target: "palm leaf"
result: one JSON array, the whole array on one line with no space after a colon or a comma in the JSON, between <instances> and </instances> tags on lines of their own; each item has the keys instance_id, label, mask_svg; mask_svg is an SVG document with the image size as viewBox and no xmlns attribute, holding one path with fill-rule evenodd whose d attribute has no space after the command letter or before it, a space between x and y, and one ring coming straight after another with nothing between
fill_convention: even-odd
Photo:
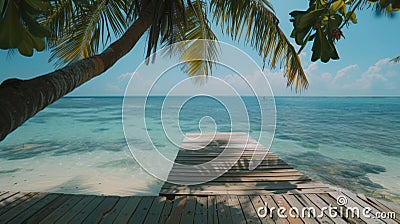
<instances>
[{"instance_id":1,"label":"palm leaf","mask_svg":"<svg viewBox=\"0 0 400 224\"><path fill-rule=\"evenodd\" d=\"M149 57L152 49L154 52L160 37L160 43L169 47L168 53L177 55L183 63L182 68L188 75L197 77L197 80L201 80L212 73L213 64L218 58L217 41L203 41L206 40L217 40L216 36L212 31L210 24L207 18L206 3L200 0L183 2L178 0L170 0L168 5L161 6L162 2L158 5L161 5L156 15L162 14L163 16L159 18L159 23L155 23L150 30L149 37L148 51L147 53Z\"/></svg>"},{"instance_id":2,"label":"palm leaf","mask_svg":"<svg viewBox=\"0 0 400 224\"><path fill-rule=\"evenodd\" d=\"M53 31L53 35L48 42L48 47L52 49L51 53L50 61L55 60L57 67L69 63L97 54L99 49L100 43L104 46L110 42L112 36L117 38L123 34L128 26L127 22L126 3L124 0L115 0L111 1L107 0L90 1L78 0L74 1L66 0L58 0L53 5L52 13L47 18L45 22Z\"/></svg>"},{"instance_id":3,"label":"palm leaf","mask_svg":"<svg viewBox=\"0 0 400 224\"><path fill-rule=\"evenodd\" d=\"M181 41L186 41L182 44L179 44L176 50L180 56L181 61L184 61L183 69L189 76L197 76L199 80L212 74L213 62L218 60L217 38L211 29L209 20L207 19L205 2L198 0L185 7L186 20L179 23L175 33L171 37L168 42L169 45Z\"/></svg>"},{"instance_id":4,"label":"palm leaf","mask_svg":"<svg viewBox=\"0 0 400 224\"><path fill-rule=\"evenodd\" d=\"M362 1L363 5L365 5L369 4L375 6L375 11L378 15L381 14L392 16L393 11L399 11L400 9L400 0L360 0L358 1Z\"/></svg>"},{"instance_id":5,"label":"palm leaf","mask_svg":"<svg viewBox=\"0 0 400 224\"><path fill-rule=\"evenodd\" d=\"M273 11L272 6L265 0L261 1L255 0L243 1L229 0L231 1L221 0L211 0L210 7L214 15L214 21L222 27L223 31L230 35L233 40L239 40L244 37L244 41L257 50L258 54L263 57L264 62L269 58L268 64L273 68L279 66L284 69L284 75L287 79L287 85L291 87L294 83L296 90L308 87L308 81L301 65L299 57L294 48L284 34L282 30L278 27L279 21Z\"/></svg>"},{"instance_id":6,"label":"palm leaf","mask_svg":"<svg viewBox=\"0 0 400 224\"><path fill-rule=\"evenodd\" d=\"M391 62L398 63L400 62L400 56L398 56L390 60Z\"/></svg>"}]
</instances>

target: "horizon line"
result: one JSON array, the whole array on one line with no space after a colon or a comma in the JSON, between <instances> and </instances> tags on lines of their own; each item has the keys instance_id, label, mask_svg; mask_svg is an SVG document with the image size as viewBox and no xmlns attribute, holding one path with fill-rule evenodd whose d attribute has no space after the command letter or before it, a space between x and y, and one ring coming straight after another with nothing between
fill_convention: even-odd
<instances>
[{"instance_id":1,"label":"horizon line","mask_svg":"<svg viewBox=\"0 0 400 224\"><path fill-rule=\"evenodd\" d=\"M300 97L307 98L307 97L311 98L315 97L328 98L352 98L350 97L357 98L390 98L388 97L396 98L400 97L400 95L306 95L308 96L302 95L275 95L272 97ZM111 97L120 98L125 97L124 95L75 95L73 96L64 96L61 98L74 98L93 97ZM126 96L127 97L165 97L168 95L148 95L150 96L142 95L134 95L130 96ZM170 95L170 97L191 97L191 95ZM215 96L222 97L237 97L234 95L217 95ZM240 97L256 97L253 95L240 95ZM271 97L269 96L258 96L261 97Z\"/></svg>"}]
</instances>

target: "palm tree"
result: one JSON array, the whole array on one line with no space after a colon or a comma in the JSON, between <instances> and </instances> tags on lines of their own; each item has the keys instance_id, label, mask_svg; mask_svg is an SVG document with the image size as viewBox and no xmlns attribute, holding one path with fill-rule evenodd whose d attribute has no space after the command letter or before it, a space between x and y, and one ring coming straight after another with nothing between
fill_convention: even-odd
<instances>
[{"instance_id":1,"label":"palm tree","mask_svg":"<svg viewBox=\"0 0 400 224\"><path fill-rule=\"evenodd\" d=\"M50 60L55 60L58 66L66 66L44 75L28 80L9 79L0 84L0 140L4 139L7 135L36 113L89 80L103 73L130 51L144 34L148 32L147 56L157 49L158 45L166 45L185 40L191 41L184 49L175 49L177 53L188 56L193 52L196 40L205 39L218 40L211 28L211 21L220 27L234 40L242 39L258 52L270 67L283 67L288 86L294 85L296 89L306 88L308 83L296 51L279 27L279 22L270 3L266 0L211 0L207 2L199 0L90 0L54 0L49 3L41 0L0 0L0 30L8 30L0 33L0 49L16 48L23 55L32 55L33 49L42 50L45 42L52 55ZM211 61L193 61L187 64L188 75L209 75L212 68ZM202 51L207 59L215 59L219 53L216 45L212 44L203 46ZM104 51L99 54L99 48L109 45ZM116 41L110 44L111 40L115 35ZM16 36L21 38L10 40Z\"/></svg>"}]
</instances>

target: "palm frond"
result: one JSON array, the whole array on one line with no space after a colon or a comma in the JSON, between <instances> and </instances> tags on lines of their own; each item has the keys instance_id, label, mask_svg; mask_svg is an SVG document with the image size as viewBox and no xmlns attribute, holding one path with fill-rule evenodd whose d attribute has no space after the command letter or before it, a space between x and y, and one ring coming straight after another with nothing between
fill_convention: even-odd
<instances>
[{"instance_id":1,"label":"palm frond","mask_svg":"<svg viewBox=\"0 0 400 224\"><path fill-rule=\"evenodd\" d=\"M366 5L374 6L374 9L377 15L382 15L393 16L392 12L393 13L395 11L399 11L400 9L400 0L389 0L391 1L385 0L360 0L358 1L363 1L363 4Z\"/></svg>"},{"instance_id":2,"label":"palm frond","mask_svg":"<svg viewBox=\"0 0 400 224\"><path fill-rule=\"evenodd\" d=\"M155 51L158 41L165 46L169 46L169 53L179 56L181 61L183 61L182 68L188 75L197 77L197 80L201 80L212 73L213 64L218 58L218 54L217 41L212 41L217 39L211 28L210 23L207 17L206 3L200 0L183 2L179 0L168 0L166 5L159 7L157 15L161 14L164 16L157 18L159 23L155 23L150 30L148 48L148 57L152 51ZM160 42L157 38L161 38ZM213 40L211 41L204 41L206 40ZM163 3L161 1L159 5Z\"/></svg>"},{"instance_id":3,"label":"palm frond","mask_svg":"<svg viewBox=\"0 0 400 224\"><path fill-rule=\"evenodd\" d=\"M189 76L197 76L199 81L211 74L214 62L218 60L217 38L210 27L210 23L207 18L206 11L206 3L199 0L197 0L190 5L186 7L185 12L187 20L182 23L178 23L178 27L177 32L172 35L169 41L169 45L181 41L185 41L184 44L178 45L177 49L181 60L185 62L183 65L183 69Z\"/></svg>"},{"instance_id":4,"label":"palm frond","mask_svg":"<svg viewBox=\"0 0 400 224\"><path fill-rule=\"evenodd\" d=\"M124 33L128 25L126 10L128 11L125 0L102 0L96 1L92 0L82 1L59 0L54 2L52 12L47 18L45 22L53 31L53 36L48 41L48 47L52 49L52 54L49 61L56 60L56 65L58 66L79 60L97 54L101 43L103 47L110 42L112 36L118 37Z\"/></svg>"},{"instance_id":5,"label":"palm frond","mask_svg":"<svg viewBox=\"0 0 400 224\"><path fill-rule=\"evenodd\" d=\"M400 63L400 56L398 56L394 58L389 61L396 63Z\"/></svg>"},{"instance_id":6,"label":"palm frond","mask_svg":"<svg viewBox=\"0 0 400 224\"><path fill-rule=\"evenodd\" d=\"M156 51L158 46L159 42L163 43L172 35L176 32L177 27L176 23L181 23L182 21L186 21L185 8L187 4L182 0L155 0L154 6L155 10L153 21L148 35L148 42L146 58L149 58L150 55Z\"/></svg>"},{"instance_id":7,"label":"palm frond","mask_svg":"<svg viewBox=\"0 0 400 224\"><path fill-rule=\"evenodd\" d=\"M294 83L297 91L308 87L308 82L300 61L299 57L294 48L283 32L278 26L279 22L273 11L272 7L266 0L260 1L261 0L238 1L232 0L228 1L224 0L211 0L210 7L214 15L214 21L222 27L223 31L230 35L233 40L239 40L244 36L244 41L257 50L258 54L263 57L264 62L269 58L268 64L274 69L278 65L284 69L284 75L287 79L287 85L291 87Z\"/></svg>"}]
</instances>

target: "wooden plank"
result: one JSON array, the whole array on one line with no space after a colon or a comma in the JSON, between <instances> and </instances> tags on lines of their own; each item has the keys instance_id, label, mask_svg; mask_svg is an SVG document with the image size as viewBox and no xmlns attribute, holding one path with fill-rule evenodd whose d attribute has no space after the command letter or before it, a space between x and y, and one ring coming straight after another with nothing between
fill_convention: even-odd
<instances>
[{"instance_id":1,"label":"wooden plank","mask_svg":"<svg viewBox=\"0 0 400 224\"><path fill-rule=\"evenodd\" d=\"M194 172L186 172L174 171L170 173L170 176L174 177L185 176L189 176L193 177L194 176L201 175L219 178L220 177L254 177L252 176L259 177L279 177L281 173L282 175L280 176L290 176L287 172L283 172L279 169L270 170L266 170L258 169L259 172L249 173L247 173L247 171L240 170L236 170L233 172L230 170L224 173L223 172L225 171L221 170L213 170ZM294 173L293 172L294 176L300 176L301 172L300 174ZM222 176L217 176L221 174L222 172Z\"/></svg>"},{"instance_id":2,"label":"wooden plank","mask_svg":"<svg viewBox=\"0 0 400 224\"><path fill-rule=\"evenodd\" d=\"M260 217L258 214L258 209L261 208L265 208L265 204L262 199L259 195L256 196L252 195L254 196L249 196L254 208L256 209L257 215L263 224L264 223L271 224L275 224L274 220L270 217L268 215L264 217Z\"/></svg>"},{"instance_id":3,"label":"wooden plank","mask_svg":"<svg viewBox=\"0 0 400 224\"><path fill-rule=\"evenodd\" d=\"M195 197L196 201L196 204L194 222L192 223L199 224L206 223L207 221L207 210L208 210L207 206L207 202L208 198L207 197L203 197L199 196L201 197Z\"/></svg>"},{"instance_id":4,"label":"wooden plank","mask_svg":"<svg viewBox=\"0 0 400 224\"><path fill-rule=\"evenodd\" d=\"M180 223L184 224L187 223L193 223L194 221L195 214L196 208L196 198L192 196L188 196L186 200L186 202L184 206L181 218Z\"/></svg>"},{"instance_id":5,"label":"wooden plank","mask_svg":"<svg viewBox=\"0 0 400 224\"><path fill-rule=\"evenodd\" d=\"M238 224L242 224L246 223L246 219L244 215L241 207L240 202L236 195L229 195L229 204L230 212L232 217L233 223Z\"/></svg>"},{"instance_id":6,"label":"wooden plank","mask_svg":"<svg viewBox=\"0 0 400 224\"><path fill-rule=\"evenodd\" d=\"M204 150L204 148L212 147L213 148L214 148L239 145L240 146L245 145L246 141L249 144L255 145L258 143L254 140L249 139L246 137L241 137L237 136L229 138L220 137L216 136L218 137L212 139L210 138L199 138L195 140L191 140L185 139L182 143L180 148L190 150Z\"/></svg>"},{"instance_id":7,"label":"wooden plank","mask_svg":"<svg viewBox=\"0 0 400 224\"><path fill-rule=\"evenodd\" d=\"M280 169L275 169L267 170L257 169L252 171L246 170L230 170L222 175L225 176L266 176L270 177L279 176L304 176L304 174L300 173L301 172L295 170L287 171ZM217 172L214 171L202 172L191 170L182 170L182 172L172 172L171 171L170 176L174 176L187 175L199 175L206 176L213 175Z\"/></svg>"},{"instance_id":8,"label":"wooden plank","mask_svg":"<svg viewBox=\"0 0 400 224\"><path fill-rule=\"evenodd\" d=\"M173 188L174 190L178 190L182 191L190 189L213 190L272 190L292 189L301 188L303 189L308 188L312 188L329 187L329 185L324 184L316 182L309 182L303 183L300 181L298 182L294 181L272 182L264 181L266 182L231 182L227 183L209 182L204 184L194 185L193 186L181 185L165 184L161 189L169 188Z\"/></svg>"},{"instance_id":9,"label":"wooden plank","mask_svg":"<svg viewBox=\"0 0 400 224\"><path fill-rule=\"evenodd\" d=\"M17 194L12 196L4 200L0 203L0 215L2 215L8 211L9 210L13 208L27 200L28 200L33 197L37 193L19 193Z\"/></svg>"},{"instance_id":10,"label":"wooden plank","mask_svg":"<svg viewBox=\"0 0 400 224\"><path fill-rule=\"evenodd\" d=\"M365 217L362 213L363 209L364 208L351 198L350 197L346 197L347 199L347 203L344 205L343 206L347 208L350 207L354 208L358 208L358 209L360 213L360 219L367 223L383 224L384 223L382 220L376 219L372 214L370 215L374 217L373 219ZM339 192L330 192L329 194L334 200L332 201L336 201L336 199L340 196L345 196L343 193ZM335 204L338 206L339 206L337 203Z\"/></svg>"},{"instance_id":11,"label":"wooden plank","mask_svg":"<svg viewBox=\"0 0 400 224\"><path fill-rule=\"evenodd\" d=\"M157 223L160 218L166 201L166 197L155 197L151 206L144 222L146 224L150 224Z\"/></svg>"},{"instance_id":12,"label":"wooden plank","mask_svg":"<svg viewBox=\"0 0 400 224\"><path fill-rule=\"evenodd\" d=\"M0 216L0 223L6 223L8 222L21 213L43 198L48 194L45 193L39 193L32 196L32 197L28 199L24 202L19 204L8 210Z\"/></svg>"},{"instance_id":13,"label":"wooden plank","mask_svg":"<svg viewBox=\"0 0 400 224\"><path fill-rule=\"evenodd\" d=\"M146 197L142 197L142 199L135 211L131 217L128 222L131 223L143 223L147 215L149 210L151 207L155 197L149 196L144 196Z\"/></svg>"},{"instance_id":14,"label":"wooden plank","mask_svg":"<svg viewBox=\"0 0 400 224\"><path fill-rule=\"evenodd\" d=\"M94 196L85 196L76 204L69 210L56 221L55 223L66 223L76 215L83 209L92 201L97 197Z\"/></svg>"},{"instance_id":15,"label":"wooden plank","mask_svg":"<svg viewBox=\"0 0 400 224\"><path fill-rule=\"evenodd\" d=\"M280 160L281 158L279 156L260 150L260 148L245 148L245 150L235 150L237 149L232 150L228 148L222 149L224 148L218 149L212 148L214 149L206 150L192 150L194 151L187 150L183 150L179 151L176 157L176 158L193 159L197 157L206 158L212 158L210 159L217 157L230 159L231 158L235 158L250 159L255 155L266 156L263 158L267 159L276 160L276 159Z\"/></svg>"},{"instance_id":16,"label":"wooden plank","mask_svg":"<svg viewBox=\"0 0 400 224\"><path fill-rule=\"evenodd\" d=\"M250 163L250 159L246 160L238 158L234 159L224 159L222 158L217 160L209 159L205 159L201 158L189 160L183 160L178 158L175 162L178 163L186 165L197 164L205 163L207 162L211 162L212 160L212 164L213 168L217 166L225 167L238 166L248 169L248 167ZM285 161L281 160L264 160L260 162L259 166L284 165L288 165Z\"/></svg>"},{"instance_id":17,"label":"wooden plank","mask_svg":"<svg viewBox=\"0 0 400 224\"><path fill-rule=\"evenodd\" d=\"M50 214L59 207L66 201L67 201L70 196L68 195L60 195L60 196L53 200L36 212L35 212L33 216L26 220L26 223L38 223L48 215Z\"/></svg>"},{"instance_id":18,"label":"wooden plank","mask_svg":"<svg viewBox=\"0 0 400 224\"><path fill-rule=\"evenodd\" d=\"M328 217L335 223L339 224L343 224L348 223L348 221L342 218L337 216L335 217L330 217L330 215L327 210L324 209L329 207L329 204L326 202L316 194L302 194L307 198L314 204L318 207L318 209L322 211L324 215L324 217ZM319 214L321 214L320 212ZM322 210L323 209L325 210Z\"/></svg>"},{"instance_id":19,"label":"wooden plank","mask_svg":"<svg viewBox=\"0 0 400 224\"><path fill-rule=\"evenodd\" d=\"M294 168L286 164L285 165L281 165L265 164L267 165L259 164L261 165L257 166L257 170L266 170L285 169L292 169ZM226 166L214 166L211 168L199 168L198 170L202 171L215 170L221 169L226 170ZM236 164L229 169L229 171L234 170L248 170L248 166L238 165ZM187 170L187 168L174 166L171 170L172 171L176 171Z\"/></svg>"},{"instance_id":20,"label":"wooden plank","mask_svg":"<svg viewBox=\"0 0 400 224\"><path fill-rule=\"evenodd\" d=\"M395 213L400 214L400 210L399 206L387 201L378 199L374 199L378 202L387 207L391 210L397 212Z\"/></svg>"},{"instance_id":21,"label":"wooden plank","mask_svg":"<svg viewBox=\"0 0 400 224\"><path fill-rule=\"evenodd\" d=\"M387 213L391 212L389 213L395 212L395 218L394 218L399 224L400 222L400 214L399 216L400 212L396 212L393 208L390 208L381 203L381 200L378 201L378 200L374 198L366 197L363 195L358 195L358 197L359 197L365 201L371 204L380 211L382 211Z\"/></svg>"},{"instance_id":22,"label":"wooden plank","mask_svg":"<svg viewBox=\"0 0 400 224\"><path fill-rule=\"evenodd\" d=\"M191 161L206 160L204 161L212 160L216 159L218 156L218 159L230 161L237 162L239 158L242 162L249 162L255 155L259 156L263 156L264 161L272 161L270 162L279 161L283 161L280 157L276 156L265 156L265 153L263 152L258 151L254 150L247 150L247 149L243 152L236 150L226 149L225 151L217 152L213 149L213 151L197 151L196 153L192 152L181 152L177 154L176 159L177 160L187 161Z\"/></svg>"},{"instance_id":23,"label":"wooden plank","mask_svg":"<svg viewBox=\"0 0 400 224\"><path fill-rule=\"evenodd\" d=\"M252 149L248 151L246 150L243 152L236 152L236 150L233 150L227 149L230 150L228 154L222 154L223 148L217 148L213 148L197 150L192 150L182 149L178 152L178 156L182 155L184 156L189 155L187 156L196 155L203 155L201 154L212 156L217 156L221 155L225 156L234 155L241 155L239 156L248 155L253 155L253 153L265 155L265 151L258 151L258 147L256 150ZM276 158L280 157L270 151L267 151L266 157Z\"/></svg>"},{"instance_id":24,"label":"wooden plank","mask_svg":"<svg viewBox=\"0 0 400 224\"><path fill-rule=\"evenodd\" d=\"M314 224L318 224L314 217L303 216L302 211L302 210L304 207L297 199L294 195L290 195L284 194L286 195L282 195L289 204L291 208L295 208L298 210L292 210L294 211L293 213L302 219L303 222L309 224L307 223Z\"/></svg>"},{"instance_id":25,"label":"wooden plank","mask_svg":"<svg viewBox=\"0 0 400 224\"><path fill-rule=\"evenodd\" d=\"M307 216L314 217L320 223L332 224L334 223L330 218L325 215L323 215L323 213L317 204L315 204L308 198L303 194L296 194L294 195L298 200L298 201L302 203L303 206L308 208L310 209L305 210L302 213L303 216ZM341 219L343 221L342 224L346 223L345 222L345 221ZM312 210L312 208L314 209L316 210ZM311 212L316 211L313 213Z\"/></svg>"},{"instance_id":26,"label":"wooden plank","mask_svg":"<svg viewBox=\"0 0 400 224\"><path fill-rule=\"evenodd\" d=\"M259 155L264 156L266 152L262 152L251 150L251 151L246 150L243 152L231 152L227 153L217 152L209 150L210 151L179 151L179 152L176 157L179 158L189 158L187 159L194 158L199 157L199 156L207 158L209 157L214 158L218 156L218 157L223 158L235 158L239 157L241 158L250 159L255 155ZM278 160L282 159L278 156L273 154L267 153L267 154L264 159L269 159L273 160L278 159Z\"/></svg>"},{"instance_id":27,"label":"wooden plank","mask_svg":"<svg viewBox=\"0 0 400 224\"><path fill-rule=\"evenodd\" d=\"M185 203L186 203L186 197L175 197L173 205L170 215L166 221L167 224L173 224L180 223L180 221Z\"/></svg>"},{"instance_id":28,"label":"wooden plank","mask_svg":"<svg viewBox=\"0 0 400 224\"><path fill-rule=\"evenodd\" d=\"M279 182L288 181L311 181L311 179L306 176L296 176L268 177L262 176L244 177L246 176L240 177L236 177L222 176L218 178L211 181L214 182L259 182L263 181L272 182L276 182L281 181ZM173 182L182 182L190 180L191 181L200 181L213 176L205 177L201 175L197 176L189 176L183 175L185 176L170 176L168 177L168 181Z\"/></svg>"},{"instance_id":29,"label":"wooden plank","mask_svg":"<svg viewBox=\"0 0 400 224\"><path fill-rule=\"evenodd\" d=\"M212 195L219 194L234 194L247 195L270 194L274 194L272 193L279 194L286 193L290 194L301 193L327 193L333 190L329 188L323 188L319 187L303 189L304 188L273 188L269 189L258 186L257 188L253 188L237 187L239 188L231 187L226 187L222 186L218 187L202 188L203 187L197 188L190 187L184 188L182 187L178 189L172 188L163 188L160 193L162 195L186 195L184 194L191 195L203 195L208 192L208 194Z\"/></svg>"},{"instance_id":30,"label":"wooden plank","mask_svg":"<svg viewBox=\"0 0 400 224\"><path fill-rule=\"evenodd\" d=\"M104 197L104 200L87 216L84 220L85 223L98 223L102 219L105 214L112 210L113 207L115 206L119 199L119 197L111 196L107 196L109 197Z\"/></svg>"},{"instance_id":31,"label":"wooden plank","mask_svg":"<svg viewBox=\"0 0 400 224\"><path fill-rule=\"evenodd\" d=\"M46 196L41 200L33 205L28 209L25 210L13 219L8 222L10 223L21 223L25 221L27 219L35 214L39 211L44 207L60 196L59 194L49 194Z\"/></svg>"},{"instance_id":32,"label":"wooden plank","mask_svg":"<svg viewBox=\"0 0 400 224\"><path fill-rule=\"evenodd\" d=\"M218 152L220 152L226 150L239 152L243 151L256 152L268 152L268 148L265 147L255 142L250 142L247 144L244 142L247 140L243 139L243 140L238 139L236 140L231 140L231 142L226 143L219 145L208 144L204 142L184 142L180 145L180 149L184 153L192 151L192 152L196 152L203 153L212 150Z\"/></svg>"},{"instance_id":33,"label":"wooden plank","mask_svg":"<svg viewBox=\"0 0 400 224\"><path fill-rule=\"evenodd\" d=\"M117 217L121 211L123 209L130 198L128 197L121 197L116 204L110 211L105 214L104 215L100 222L102 224L104 224L113 223L114 221Z\"/></svg>"},{"instance_id":34,"label":"wooden plank","mask_svg":"<svg viewBox=\"0 0 400 224\"><path fill-rule=\"evenodd\" d=\"M223 145L228 143L229 142L237 140L242 140L239 142L247 141L252 142L256 141L254 139L249 136L245 133L241 134L230 134L224 135L220 134L214 135L204 135L198 136L200 135L195 136L195 135L186 134L186 137L184 138L184 142L203 143L209 143L209 145Z\"/></svg>"},{"instance_id":35,"label":"wooden plank","mask_svg":"<svg viewBox=\"0 0 400 224\"><path fill-rule=\"evenodd\" d=\"M274 195L270 196L272 197L278 206L278 207L285 208L284 214L286 218L289 222L291 224L302 224L304 223L301 218L297 217L292 217L290 213L289 214L291 207L289 204L282 195Z\"/></svg>"},{"instance_id":36,"label":"wooden plank","mask_svg":"<svg viewBox=\"0 0 400 224\"><path fill-rule=\"evenodd\" d=\"M272 220L273 220L278 224L289 224L289 221L285 218L279 217L278 215L278 211L279 207L276 203L271 196L261 195L260 196L263 201L267 206L268 212L268 214L271 218L271 215L272 215ZM271 214L271 211L273 213ZM272 209L273 208L275 209Z\"/></svg>"},{"instance_id":37,"label":"wooden plank","mask_svg":"<svg viewBox=\"0 0 400 224\"><path fill-rule=\"evenodd\" d=\"M270 177L291 176L305 176L305 175L297 171L291 172L285 172L280 169L271 169L267 170L259 169L253 170L254 172L247 170L242 170L236 169L238 170L229 170L222 174L220 177L251 177L255 176L262 177ZM208 176L215 177L215 175L220 173L220 171L224 171L219 169L217 170L213 170L201 171L193 170L191 171L189 170L185 172L176 171L170 173L169 177L182 176L199 176L206 177Z\"/></svg>"},{"instance_id":38,"label":"wooden plank","mask_svg":"<svg viewBox=\"0 0 400 224\"><path fill-rule=\"evenodd\" d=\"M238 196L239 201L241 205L241 207L247 223L261 223L261 220L260 220L256 211L256 208L254 208L249 197L250 196Z\"/></svg>"},{"instance_id":39,"label":"wooden plank","mask_svg":"<svg viewBox=\"0 0 400 224\"><path fill-rule=\"evenodd\" d=\"M222 170L226 172L232 169L235 170L240 170L244 171L249 170L249 164L248 162L244 163L238 162L240 163L234 162L212 162L212 165L205 167L206 166L202 165L210 161L189 161L187 162L179 162L175 164L172 170L177 171L184 169L188 169L187 166L200 166L201 164L201 167L196 168L195 172L196 171L201 172L205 171L206 172L210 170L214 171L215 170ZM271 169L289 169L293 167L289 166L286 162L279 161L263 161L257 166L256 170Z\"/></svg>"},{"instance_id":40,"label":"wooden plank","mask_svg":"<svg viewBox=\"0 0 400 224\"><path fill-rule=\"evenodd\" d=\"M8 197L2 201L0 203L0 215L1 215L7 211L21 202L33 196L34 194L35 193L28 194L30 193L17 193Z\"/></svg>"},{"instance_id":41,"label":"wooden plank","mask_svg":"<svg viewBox=\"0 0 400 224\"><path fill-rule=\"evenodd\" d=\"M61 217L69 211L74 206L80 201L87 196L77 195L71 195L68 200L64 203L58 208L47 216L47 217L43 219L40 223L53 223L57 221Z\"/></svg>"},{"instance_id":42,"label":"wooden plank","mask_svg":"<svg viewBox=\"0 0 400 224\"><path fill-rule=\"evenodd\" d=\"M210 139L228 139L233 137L236 139L243 138L247 138L249 137L247 133L241 132L243 133L237 132L227 132L225 133L219 132L215 133L186 133L186 135L185 140L190 141L195 141L199 139L202 141Z\"/></svg>"},{"instance_id":43,"label":"wooden plank","mask_svg":"<svg viewBox=\"0 0 400 224\"><path fill-rule=\"evenodd\" d=\"M139 204L142 198L140 197L129 197L128 201L118 215L114 222L115 223L128 223L128 221L132 215L135 211Z\"/></svg>"},{"instance_id":44,"label":"wooden plank","mask_svg":"<svg viewBox=\"0 0 400 224\"><path fill-rule=\"evenodd\" d=\"M0 197L0 203L1 202L6 199L18 193L19 192L7 192L3 193ZM2 206L1 203L0 204L0 206Z\"/></svg>"},{"instance_id":45,"label":"wooden plank","mask_svg":"<svg viewBox=\"0 0 400 224\"><path fill-rule=\"evenodd\" d=\"M217 203L215 196L208 196L208 206L207 217L208 223L218 223Z\"/></svg>"},{"instance_id":46,"label":"wooden plank","mask_svg":"<svg viewBox=\"0 0 400 224\"><path fill-rule=\"evenodd\" d=\"M206 153L196 153L198 154L190 153L185 153L179 154L176 156L176 160L189 161L195 160L195 161L199 160L203 160L207 161L212 160L218 157L218 159L222 159L230 161L231 160L237 161L238 158L245 161L250 160L251 160L253 156L257 155L258 156L264 156L264 153L255 153L257 152L251 153L247 152L243 153L239 153L219 154L212 154L208 152ZM283 161L282 159L276 156L267 156L263 158L265 159L263 160L270 161Z\"/></svg>"},{"instance_id":47,"label":"wooden plank","mask_svg":"<svg viewBox=\"0 0 400 224\"><path fill-rule=\"evenodd\" d=\"M200 182L205 179L211 179L213 180L209 181L212 182L241 182L245 181L250 182L266 182L266 181L270 182L291 181L303 181L303 183L306 181L312 181L309 177L305 176L278 176L274 177L264 176L245 176L247 175L239 176L221 176L216 178L217 179L213 179L211 178L215 178L213 176L204 176L200 175L195 177L189 175L185 176L174 176L176 175L168 177L168 181L173 182L181 182L196 181Z\"/></svg>"},{"instance_id":48,"label":"wooden plank","mask_svg":"<svg viewBox=\"0 0 400 224\"><path fill-rule=\"evenodd\" d=\"M188 137L193 138L197 136L223 136L230 135L234 136L241 135L246 135L247 137L247 133L245 132L200 132L189 132L185 134Z\"/></svg>"},{"instance_id":49,"label":"wooden plank","mask_svg":"<svg viewBox=\"0 0 400 224\"><path fill-rule=\"evenodd\" d=\"M334 198L328 194L316 194L316 196L317 196L323 200L324 200L327 205L326 206L326 207L330 206L333 207L337 207L338 209L343 208L341 209L346 209L346 207L344 206L339 206L336 200L336 198ZM343 218L348 223L369 223L357 217L353 217L349 216L347 217L340 217ZM331 214L327 213L328 216L331 216L329 215ZM338 215L337 217L339 217ZM313 200L314 202L314 199Z\"/></svg>"},{"instance_id":50,"label":"wooden plank","mask_svg":"<svg viewBox=\"0 0 400 224\"><path fill-rule=\"evenodd\" d=\"M158 223L166 223L167 220L170 215L173 205L174 202L171 200L166 200L164 206L164 207L161 213L160 217L158 221Z\"/></svg>"},{"instance_id":51,"label":"wooden plank","mask_svg":"<svg viewBox=\"0 0 400 224\"><path fill-rule=\"evenodd\" d=\"M328 188L324 189L318 188L314 189L295 189L289 190L291 189L271 190L258 190L254 189L242 190L205 190L189 189L176 191L173 189L164 189L159 193L162 195L193 195L202 196L223 194L246 195L251 195L274 194L282 194L287 193L291 194L306 193L326 193L332 191L332 189Z\"/></svg>"},{"instance_id":52,"label":"wooden plank","mask_svg":"<svg viewBox=\"0 0 400 224\"><path fill-rule=\"evenodd\" d=\"M217 213L218 217L219 223L232 223L232 217L228 203L229 197L226 195L217 195L216 198Z\"/></svg>"},{"instance_id":53,"label":"wooden plank","mask_svg":"<svg viewBox=\"0 0 400 224\"><path fill-rule=\"evenodd\" d=\"M292 188L294 186L298 186L302 188L323 187L329 187L329 185L320 182L314 181L296 181L276 182L268 182L268 181L263 183L270 186L274 188L279 186ZM246 188L253 187L257 188L258 184L256 182L252 183L242 183L239 181L234 181L227 183L224 185L231 187ZM223 184L216 182L211 181L203 184L194 185L190 185L198 188L201 187L206 187L219 186L223 185ZM181 187L186 189L189 186L185 185L174 185L176 184L166 182L163 186L172 186Z\"/></svg>"},{"instance_id":54,"label":"wooden plank","mask_svg":"<svg viewBox=\"0 0 400 224\"><path fill-rule=\"evenodd\" d=\"M368 203L364 201L356 195L354 193L347 191L342 191L343 194L349 198L350 198L359 205L363 208L370 208L373 216L377 219L376 214L382 212L378 210L370 203ZM379 218L379 220L389 224L396 224L397 222L393 221L395 220ZM330 195L335 195L334 192L331 192ZM362 210L360 210L361 216L362 214Z\"/></svg>"},{"instance_id":55,"label":"wooden plank","mask_svg":"<svg viewBox=\"0 0 400 224\"><path fill-rule=\"evenodd\" d=\"M90 214L106 199L103 197L96 196L93 200L77 213L69 222L72 223L82 223L89 215Z\"/></svg>"},{"instance_id":56,"label":"wooden plank","mask_svg":"<svg viewBox=\"0 0 400 224\"><path fill-rule=\"evenodd\" d=\"M237 166L245 167L247 170L251 161L237 160L239 161L233 160L228 160L224 161L220 160L222 161L213 161L213 166L218 166L218 165L224 168L226 167ZM201 159L197 160L177 160L174 162L186 165L195 165L207 162L211 161L210 160L206 160ZM272 165L287 165L287 163L281 160L272 160L274 161L263 160L259 165L271 166Z\"/></svg>"}]
</instances>

